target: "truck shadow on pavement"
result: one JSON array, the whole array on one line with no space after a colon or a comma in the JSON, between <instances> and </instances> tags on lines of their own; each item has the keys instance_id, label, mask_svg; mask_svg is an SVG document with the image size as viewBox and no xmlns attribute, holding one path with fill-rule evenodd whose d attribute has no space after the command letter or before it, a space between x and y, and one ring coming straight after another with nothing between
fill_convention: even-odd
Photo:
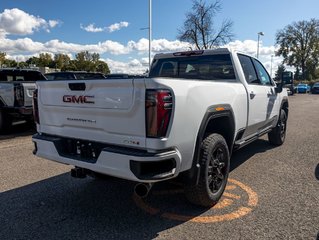
<instances>
[{"instance_id":1,"label":"truck shadow on pavement","mask_svg":"<svg viewBox=\"0 0 319 240\"><path fill-rule=\"evenodd\" d=\"M2 134L0 131L0 140L4 140L16 138L16 137L29 136L33 135L36 131L34 124L30 123L20 123L15 125L14 125L9 129L5 131Z\"/></svg>"},{"instance_id":2,"label":"truck shadow on pavement","mask_svg":"<svg viewBox=\"0 0 319 240\"><path fill-rule=\"evenodd\" d=\"M72 179L69 172L28 185L0 193L0 239L119 239L154 239L162 232L168 229L173 228L187 221L175 221L164 219L159 215L151 215L137 206L133 198L134 183L128 181L116 179L103 180L95 180L89 177L82 179ZM183 194L176 197L168 196L160 198L163 205L185 210L186 215L199 216L210 209L197 207L189 204ZM250 146L237 152L233 157L232 171L255 154L272 148L267 141L259 140ZM167 186L173 183L159 183L158 188L167 189Z\"/></svg>"},{"instance_id":3,"label":"truck shadow on pavement","mask_svg":"<svg viewBox=\"0 0 319 240\"><path fill-rule=\"evenodd\" d=\"M274 148L269 142L269 141L263 139L259 139L254 142L237 151L234 152L231 159L230 170L231 171L235 170L238 167L243 164L247 161L253 156L259 153L265 152Z\"/></svg>"},{"instance_id":4,"label":"truck shadow on pavement","mask_svg":"<svg viewBox=\"0 0 319 240\"><path fill-rule=\"evenodd\" d=\"M82 179L74 179L67 173L19 188L5 192L0 194L0 239L111 239L153 239L157 237L160 232L180 224L181 222L166 221L158 217L151 216L136 206L132 198L134 183L115 179L103 181L90 178Z\"/></svg>"}]
</instances>

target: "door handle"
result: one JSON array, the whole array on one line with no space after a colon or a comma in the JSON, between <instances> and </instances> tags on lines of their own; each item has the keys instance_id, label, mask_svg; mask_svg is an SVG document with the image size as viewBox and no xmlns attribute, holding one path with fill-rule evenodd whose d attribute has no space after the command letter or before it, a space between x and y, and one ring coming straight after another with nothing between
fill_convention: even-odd
<instances>
[{"instance_id":1,"label":"door handle","mask_svg":"<svg viewBox=\"0 0 319 240\"><path fill-rule=\"evenodd\" d=\"M251 99L252 99L257 95L252 91L251 90L250 94L249 94Z\"/></svg>"}]
</instances>

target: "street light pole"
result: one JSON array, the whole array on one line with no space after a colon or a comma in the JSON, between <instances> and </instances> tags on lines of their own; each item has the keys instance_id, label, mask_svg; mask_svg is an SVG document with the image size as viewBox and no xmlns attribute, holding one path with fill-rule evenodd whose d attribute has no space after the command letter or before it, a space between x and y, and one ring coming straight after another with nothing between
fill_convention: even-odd
<instances>
[{"instance_id":1,"label":"street light pole","mask_svg":"<svg viewBox=\"0 0 319 240\"><path fill-rule=\"evenodd\" d=\"M149 0L149 71L150 73L151 61L151 57L152 45L151 41L152 43L152 0Z\"/></svg>"},{"instance_id":2,"label":"street light pole","mask_svg":"<svg viewBox=\"0 0 319 240\"><path fill-rule=\"evenodd\" d=\"M264 36L264 32L259 32L257 33L258 35L257 48L257 60L259 57L259 46L260 36Z\"/></svg>"}]
</instances>

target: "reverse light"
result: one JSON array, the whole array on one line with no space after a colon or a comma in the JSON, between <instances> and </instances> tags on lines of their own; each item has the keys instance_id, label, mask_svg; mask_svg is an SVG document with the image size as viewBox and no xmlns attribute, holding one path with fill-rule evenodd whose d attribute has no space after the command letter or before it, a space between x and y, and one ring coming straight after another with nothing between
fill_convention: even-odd
<instances>
[{"instance_id":1,"label":"reverse light","mask_svg":"<svg viewBox=\"0 0 319 240\"><path fill-rule=\"evenodd\" d=\"M173 100L171 92L168 90L146 90L145 111L146 109L146 133L147 137L154 138L160 138L166 136L169 125L171 119L171 115L173 106Z\"/></svg>"}]
</instances>

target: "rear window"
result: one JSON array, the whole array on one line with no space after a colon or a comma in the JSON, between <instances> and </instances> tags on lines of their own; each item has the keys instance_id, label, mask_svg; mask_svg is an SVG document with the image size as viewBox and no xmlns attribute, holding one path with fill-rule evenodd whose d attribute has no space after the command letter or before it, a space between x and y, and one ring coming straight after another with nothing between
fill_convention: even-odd
<instances>
[{"instance_id":1,"label":"rear window","mask_svg":"<svg viewBox=\"0 0 319 240\"><path fill-rule=\"evenodd\" d=\"M235 81L236 77L235 77L233 65L229 54L219 54L217 55L198 56L188 57L179 57L163 59L159 59L155 60L152 66L149 77L161 77L190 79L209 80L220 80Z\"/></svg>"},{"instance_id":2,"label":"rear window","mask_svg":"<svg viewBox=\"0 0 319 240\"><path fill-rule=\"evenodd\" d=\"M10 82L19 81L30 81L45 80L45 78L40 72L34 71L26 71L12 70L14 71L6 70L2 70L4 71L0 71L0 81Z\"/></svg>"}]
</instances>

